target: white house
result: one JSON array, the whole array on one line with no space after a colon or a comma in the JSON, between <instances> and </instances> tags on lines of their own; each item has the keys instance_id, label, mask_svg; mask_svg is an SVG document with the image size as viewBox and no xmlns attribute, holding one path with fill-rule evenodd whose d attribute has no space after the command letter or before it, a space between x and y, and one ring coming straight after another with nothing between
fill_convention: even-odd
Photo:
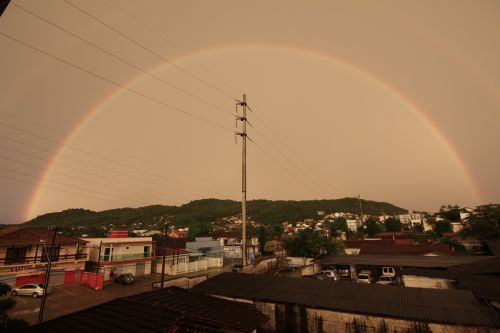
<instances>
[{"instance_id":1,"label":"white house","mask_svg":"<svg viewBox=\"0 0 500 333\"><path fill-rule=\"evenodd\" d=\"M116 235L108 238L86 238L88 255L88 261L86 270L94 270L104 275L104 281L112 279L114 275L130 273L136 276L146 275L151 273L151 262L154 258L152 243L152 237L132 237L130 238L125 235L118 237Z\"/></svg>"}]
</instances>

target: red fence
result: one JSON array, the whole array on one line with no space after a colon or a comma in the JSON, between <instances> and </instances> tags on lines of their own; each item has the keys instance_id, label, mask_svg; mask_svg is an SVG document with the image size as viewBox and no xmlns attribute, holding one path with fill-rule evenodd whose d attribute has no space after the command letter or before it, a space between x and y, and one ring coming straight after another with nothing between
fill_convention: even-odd
<instances>
[{"instance_id":1,"label":"red fence","mask_svg":"<svg viewBox=\"0 0 500 333\"><path fill-rule=\"evenodd\" d=\"M90 288L97 289L101 289L103 288L104 276L101 274L89 272L81 272L80 277L80 284L84 285L88 285Z\"/></svg>"}]
</instances>

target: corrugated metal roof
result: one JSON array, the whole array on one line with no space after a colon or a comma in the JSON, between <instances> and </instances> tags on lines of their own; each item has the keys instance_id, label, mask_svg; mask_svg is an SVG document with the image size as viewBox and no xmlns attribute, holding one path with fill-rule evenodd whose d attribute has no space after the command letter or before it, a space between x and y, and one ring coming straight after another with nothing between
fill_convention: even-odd
<instances>
[{"instance_id":1,"label":"corrugated metal roof","mask_svg":"<svg viewBox=\"0 0 500 333\"><path fill-rule=\"evenodd\" d=\"M479 262L492 257L480 256L410 256L400 255L396 256L392 255L335 255L333 256L329 256L321 257L319 261L323 264L364 265L375 265L399 267L427 267L444 268L457 265Z\"/></svg>"},{"instance_id":2,"label":"corrugated metal roof","mask_svg":"<svg viewBox=\"0 0 500 333\"><path fill-rule=\"evenodd\" d=\"M247 274L224 273L195 286L193 290L197 292L244 299L283 303L300 304L334 311L399 318L418 321L482 327L500 327L499 317L491 310L480 302L471 292L462 290L448 290L409 288L380 285L367 285L344 281L336 282L306 279L277 277L261 275Z\"/></svg>"},{"instance_id":3,"label":"corrugated metal roof","mask_svg":"<svg viewBox=\"0 0 500 333\"><path fill-rule=\"evenodd\" d=\"M112 301L36 325L27 330L27 332L44 332L107 333L121 332L125 333L140 332L156 333L173 332L250 332L268 321L268 318L250 304L237 303L206 295L196 294L184 289L173 287L169 287Z\"/></svg>"}]
</instances>

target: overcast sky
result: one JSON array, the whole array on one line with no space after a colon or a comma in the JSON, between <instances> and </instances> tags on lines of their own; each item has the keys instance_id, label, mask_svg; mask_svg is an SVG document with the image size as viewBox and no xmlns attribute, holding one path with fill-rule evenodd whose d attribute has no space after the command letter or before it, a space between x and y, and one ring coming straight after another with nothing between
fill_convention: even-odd
<instances>
[{"instance_id":1,"label":"overcast sky","mask_svg":"<svg viewBox=\"0 0 500 333\"><path fill-rule=\"evenodd\" d=\"M436 210L445 203L469 206L500 201L500 130L500 37L500 1L237 1L13 0L0 19L0 223L18 223L45 213L71 208L103 209L161 204L181 204L201 198L241 199L241 140L235 141L235 100L245 94L251 108L248 151L248 199L326 199L359 196L366 199L390 202L410 210Z\"/></svg>"}]
</instances>

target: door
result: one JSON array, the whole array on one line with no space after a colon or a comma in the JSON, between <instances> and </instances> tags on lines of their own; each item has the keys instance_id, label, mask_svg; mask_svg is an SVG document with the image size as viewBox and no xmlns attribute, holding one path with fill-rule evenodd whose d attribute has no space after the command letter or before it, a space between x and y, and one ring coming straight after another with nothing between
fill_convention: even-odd
<instances>
[{"instance_id":1,"label":"door","mask_svg":"<svg viewBox=\"0 0 500 333\"><path fill-rule=\"evenodd\" d=\"M137 263L136 268L136 276L140 276L144 275L145 269L145 263Z\"/></svg>"}]
</instances>

